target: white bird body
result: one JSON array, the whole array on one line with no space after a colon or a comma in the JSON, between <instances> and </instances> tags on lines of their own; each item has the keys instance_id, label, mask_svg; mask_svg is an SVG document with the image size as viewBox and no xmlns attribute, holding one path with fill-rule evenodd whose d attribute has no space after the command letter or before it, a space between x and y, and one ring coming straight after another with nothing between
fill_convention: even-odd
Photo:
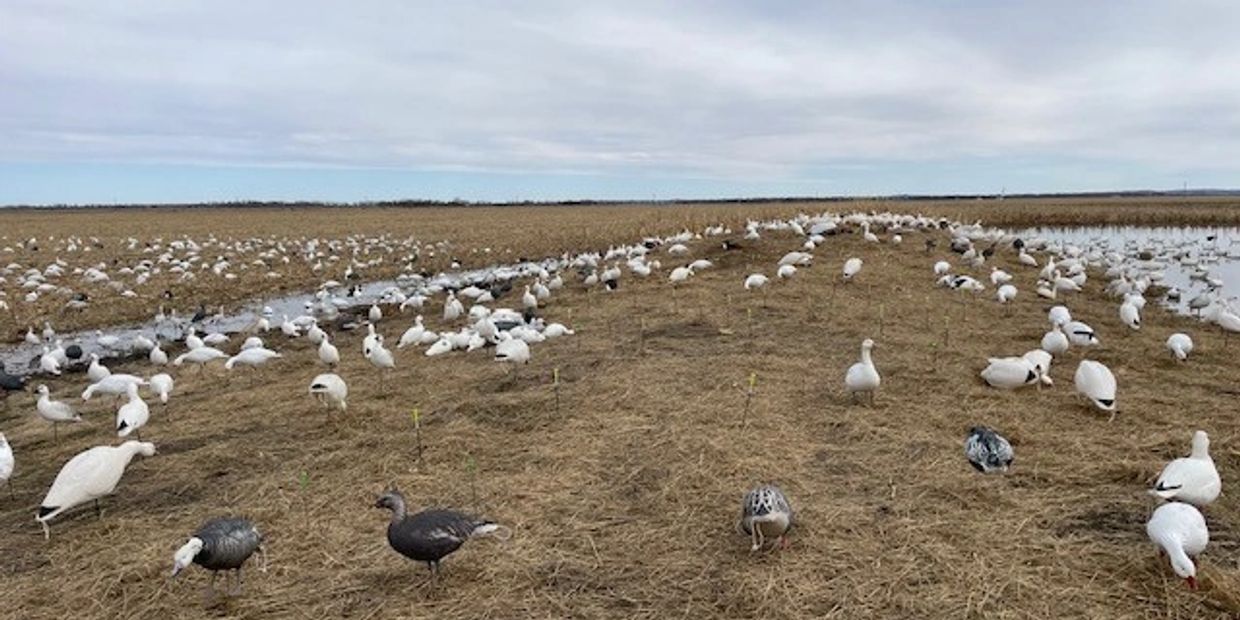
<instances>
[{"instance_id":1,"label":"white bird body","mask_svg":"<svg viewBox=\"0 0 1240 620\"><path fill-rule=\"evenodd\" d=\"M1126 302L1120 305L1119 314L1121 321L1131 329L1136 330L1140 330L1140 310L1134 303Z\"/></svg>"},{"instance_id":2,"label":"white bird body","mask_svg":"<svg viewBox=\"0 0 1240 620\"><path fill-rule=\"evenodd\" d=\"M423 324L422 316L418 315L415 319L414 324L404 332L398 342L397 349L402 349L406 346L420 344L422 337L426 330Z\"/></svg>"},{"instance_id":3,"label":"white bird body","mask_svg":"<svg viewBox=\"0 0 1240 620\"><path fill-rule=\"evenodd\" d=\"M527 343L523 340L513 337L506 333L502 333L499 341L496 345L494 358L496 361L507 362L517 364L526 364L530 359L530 349Z\"/></svg>"},{"instance_id":4,"label":"white bird body","mask_svg":"<svg viewBox=\"0 0 1240 620\"><path fill-rule=\"evenodd\" d=\"M100 381L111 374L110 370L99 362L99 358L97 354L91 354L91 362L87 370L87 375L90 382L95 383Z\"/></svg>"},{"instance_id":5,"label":"white bird body","mask_svg":"<svg viewBox=\"0 0 1240 620\"><path fill-rule=\"evenodd\" d=\"M1097 345L1101 342L1097 337L1093 329L1088 325L1079 321L1071 321L1062 327L1072 346L1084 347Z\"/></svg>"},{"instance_id":6,"label":"white bird body","mask_svg":"<svg viewBox=\"0 0 1240 620\"><path fill-rule=\"evenodd\" d=\"M128 394L128 386L132 383L139 385L145 385L146 381L139 377L133 375L118 373L114 373L100 381L89 386L82 392L82 401L88 401L95 394L115 396L122 396Z\"/></svg>"},{"instance_id":7,"label":"white bird body","mask_svg":"<svg viewBox=\"0 0 1240 620\"><path fill-rule=\"evenodd\" d=\"M1048 313L1048 319L1053 326L1063 327L1073 320L1069 310L1066 306L1058 305L1051 308Z\"/></svg>"},{"instance_id":8,"label":"white bird body","mask_svg":"<svg viewBox=\"0 0 1240 620\"><path fill-rule=\"evenodd\" d=\"M1196 589L1196 566L1191 558L1203 552L1208 544L1209 534L1204 518L1198 509L1189 504L1178 502L1170 502L1157 507L1147 523L1147 534L1151 541L1167 555L1175 573L1186 581L1190 588Z\"/></svg>"},{"instance_id":9,"label":"white bird body","mask_svg":"<svg viewBox=\"0 0 1240 620\"><path fill-rule=\"evenodd\" d=\"M543 331L543 335L548 338L555 338L567 335L575 335L574 331L559 323L551 323L546 326Z\"/></svg>"},{"instance_id":10,"label":"white bird body","mask_svg":"<svg viewBox=\"0 0 1240 620\"><path fill-rule=\"evenodd\" d=\"M686 281L693 273L691 269L687 267L676 267L671 272L669 276L669 281L676 284Z\"/></svg>"},{"instance_id":11,"label":"white bird body","mask_svg":"<svg viewBox=\"0 0 1240 620\"><path fill-rule=\"evenodd\" d=\"M148 380L148 389L150 393L158 397L162 404L167 404L175 384L173 378L165 372L151 376Z\"/></svg>"},{"instance_id":12,"label":"white bird body","mask_svg":"<svg viewBox=\"0 0 1240 620\"><path fill-rule=\"evenodd\" d=\"M786 279L791 277L796 274L797 270L796 266L790 265L783 265L778 268L777 273L777 277L781 279Z\"/></svg>"},{"instance_id":13,"label":"white bird body","mask_svg":"<svg viewBox=\"0 0 1240 620\"><path fill-rule=\"evenodd\" d=\"M1059 326L1053 326L1051 330L1044 335L1040 343L1041 349L1055 356L1062 355L1068 351L1070 347L1070 341Z\"/></svg>"},{"instance_id":14,"label":"white bird body","mask_svg":"<svg viewBox=\"0 0 1240 620\"><path fill-rule=\"evenodd\" d=\"M431 357L441 355L450 352L453 348L452 341L445 337L441 337L433 343L431 345L425 352L426 356Z\"/></svg>"},{"instance_id":15,"label":"white bird body","mask_svg":"<svg viewBox=\"0 0 1240 620\"><path fill-rule=\"evenodd\" d=\"M1176 358L1181 361L1185 361L1193 349L1193 341L1189 335L1182 333L1175 333L1170 336L1166 342L1166 346Z\"/></svg>"},{"instance_id":16,"label":"white bird body","mask_svg":"<svg viewBox=\"0 0 1240 620\"><path fill-rule=\"evenodd\" d=\"M158 345L151 349L148 355L148 358L151 364L158 366L167 366L169 359L166 352L164 351Z\"/></svg>"},{"instance_id":17,"label":"white bird body","mask_svg":"<svg viewBox=\"0 0 1240 620\"><path fill-rule=\"evenodd\" d=\"M116 417L116 428L118 436L125 437L138 430L149 421L149 407L140 397L137 384L131 383L128 389L129 401L118 409Z\"/></svg>"},{"instance_id":18,"label":"white bird body","mask_svg":"<svg viewBox=\"0 0 1240 620\"><path fill-rule=\"evenodd\" d=\"M198 348L192 349L174 359L173 366L180 366L187 362L199 365L204 365L214 360L228 358L227 354L215 348L204 345Z\"/></svg>"},{"instance_id":19,"label":"white bird body","mask_svg":"<svg viewBox=\"0 0 1240 620\"><path fill-rule=\"evenodd\" d=\"M260 348L245 349L225 362L225 368L231 370L238 364L255 367L261 366L274 359L282 358L281 354L272 350L260 347Z\"/></svg>"},{"instance_id":20,"label":"white bird body","mask_svg":"<svg viewBox=\"0 0 1240 620\"><path fill-rule=\"evenodd\" d=\"M941 260L935 263L933 269L935 275L940 276L949 275L951 268L950 262Z\"/></svg>"},{"instance_id":21,"label":"white bird body","mask_svg":"<svg viewBox=\"0 0 1240 620\"><path fill-rule=\"evenodd\" d=\"M329 366L333 367L339 364L340 358L338 348L330 342L330 339L325 336L318 346L318 355L321 362Z\"/></svg>"},{"instance_id":22,"label":"white bird body","mask_svg":"<svg viewBox=\"0 0 1240 620\"><path fill-rule=\"evenodd\" d=\"M752 290L760 288L766 285L770 278L762 274L751 274L744 280L744 286L745 290Z\"/></svg>"},{"instance_id":23,"label":"white bird body","mask_svg":"<svg viewBox=\"0 0 1240 620\"><path fill-rule=\"evenodd\" d=\"M187 349L192 350L205 346L203 339L197 336L194 328L191 328L185 339Z\"/></svg>"},{"instance_id":24,"label":"white bird body","mask_svg":"<svg viewBox=\"0 0 1240 620\"><path fill-rule=\"evenodd\" d=\"M1098 362L1090 360L1082 360L1078 366L1074 378L1077 391L1088 399L1095 406L1103 411L1114 412L1116 404L1116 381L1109 368Z\"/></svg>"},{"instance_id":25,"label":"white bird body","mask_svg":"<svg viewBox=\"0 0 1240 620\"><path fill-rule=\"evenodd\" d=\"M316 376L310 385L309 392L326 407L336 407L346 412L348 391L347 385L342 378L333 373L326 373Z\"/></svg>"},{"instance_id":26,"label":"white bird body","mask_svg":"<svg viewBox=\"0 0 1240 620\"><path fill-rule=\"evenodd\" d=\"M36 520L43 525L45 537L49 535L46 523L71 508L107 496L114 491L129 463L135 455L152 456L157 452L153 443L129 440L118 446L97 446L84 451L71 458L60 470L41 504Z\"/></svg>"},{"instance_id":27,"label":"white bird body","mask_svg":"<svg viewBox=\"0 0 1240 620\"><path fill-rule=\"evenodd\" d=\"M242 343L241 350L246 350L260 348L264 348L265 344L261 338L257 336L250 336Z\"/></svg>"},{"instance_id":28,"label":"white bird body","mask_svg":"<svg viewBox=\"0 0 1240 620\"><path fill-rule=\"evenodd\" d=\"M1039 374L1033 364L1023 357L1006 357L1004 358L989 358L987 367L981 371L980 375L987 384L1000 389L1014 389L1038 382Z\"/></svg>"},{"instance_id":29,"label":"white bird body","mask_svg":"<svg viewBox=\"0 0 1240 620\"><path fill-rule=\"evenodd\" d=\"M1015 299L1018 291L1017 291L1016 287L1010 284L1002 284L997 291L997 299L999 303L1007 303Z\"/></svg>"},{"instance_id":30,"label":"white bird body","mask_svg":"<svg viewBox=\"0 0 1240 620\"><path fill-rule=\"evenodd\" d=\"M849 281L855 277L860 271L862 269L863 263L862 259L854 257L855 258L849 258L845 263L842 271L844 280Z\"/></svg>"},{"instance_id":31,"label":"white bird body","mask_svg":"<svg viewBox=\"0 0 1240 620\"><path fill-rule=\"evenodd\" d=\"M381 308L376 304L372 304L368 311L368 318L371 323L377 323L382 319L383 315Z\"/></svg>"},{"instance_id":32,"label":"white bird body","mask_svg":"<svg viewBox=\"0 0 1240 620\"><path fill-rule=\"evenodd\" d=\"M81 420L80 415L69 405L61 401L51 400L50 392L46 385L41 385L36 389L39 396L36 405L37 414L45 420L52 423L77 422Z\"/></svg>"},{"instance_id":33,"label":"white bird body","mask_svg":"<svg viewBox=\"0 0 1240 620\"><path fill-rule=\"evenodd\" d=\"M1053 381L1049 376L1049 370L1054 357L1047 351L1040 349L1033 349L1025 353L1022 357L1032 365L1037 373L1041 382L1048 386L1053 385Z\"/></svg>"},{"instance_id":34,"label":"white bird body","mask_svg":"<svg viewBox=\"0 0 1240 620\"><path fill-rule=\"evenodd\" d=\"M872 360L871 353L874 343L871 339L865 339L862 344L860 361L852 365L848 370L845 377L845 387L847 392L851 394L866 393L873 397L873 392L878 389L881 383L881 378Z\"/></svg>"},{"instance_id":35,"label":"white bird body","mask_svg":"<svg viewBox=\"0 0 1240 620\"><path fill-rule=\"evenodd\" d=\"M13 451L4 434L0 432L0 481L7 485L14 471L15 465L15 460Z\"/></svg>"},{"instance_id":36,"label":"white bird body","mask_svg":"<svg viewBox=\"0 0 1240 620\"><path fill-rule=\"evenodd\" d=\"M1150 493L1165 500L1186 502L1202 508L1216 500L1221 491L1221 479L1217 469L1209 453L1209 438L1205 431L1198 430L1194 433L1191 454L1187 457L1174 459L1165 466Z\"/></svg>"}]
</instances>

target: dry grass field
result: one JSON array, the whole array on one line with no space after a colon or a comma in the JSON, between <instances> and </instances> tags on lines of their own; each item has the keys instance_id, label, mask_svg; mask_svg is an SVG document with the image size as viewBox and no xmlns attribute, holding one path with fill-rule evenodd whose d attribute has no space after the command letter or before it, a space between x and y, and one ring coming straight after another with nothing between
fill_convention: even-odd
<instances>
[{"instance_id":1,"label":"dry grass field","mask_svg":"<svg viewBox=\"0 0 1240 620\"><path fill-rule=\"evenodd\" d=\"M1067 305L1099 332L1103 346L1055 360L1053 388L1003 392L985 387L977 376L989 355L1017 355L1039 344L1049 304L1032 294L1035 275L1004 252L991 261L1014 273L1021 292L1009 315L986 293L975 296L934 287L931 264L950 255L939 232L939 251L926 254L919 233L898 246L865 244L857 235L832 236L794 278L749 295L740 286L748 272L774 273L776 260L801 242L790 233L768 233L742 250L725 252L714 238L693 242L691 256L716 262L673 295L665 276L676 260L663 255L664 272L642 281L626 273L617 292L583 291L575 282L551 298L544 315L577 329L577 335L533 346L532 363L512 373L480 352L427 359L415 350L400 351L386 390L360 353L360 334L340 334L341 370L351 389L348 415L331 422L304 390L321 368L309 343L266 336L286 357L254 377L214 369L176 372L177 394L142 432L160 453L133 462L100 520L88 508L55 521L47 543L32 516L61 463L88 446L113 443L111 405L92 400L80 425L62 428L58 444L27 398L12 397L0 421L18 457L12 499L0 491L0 569L6 618L97 618L1232 618L1240 616L1240 503L1229 490L1240 475L1240 342L1149 305L1140 333L1124 328L1098 274ZM538 256L634 240L641 236L814 208L780 204L667 209L634 207L445 210L0 213L9 239L66 230L99 235L108 249L123 235L391 235L452 239L466 264L486 264L472 249L489 245L493 254ZM1196 428L1208 429L1225 494L1205 511L1212 539L1199 564L1201 589L1189 592L1149 544L1143 526L1155 503L1144 491L1167 459L1185 455ZM477 511L514 528L511 541L473 540L446 561L440 583L386 544L387 513L371 507L378 493L395 482L416 506L443 505ZM171 555L204 519L223 514L248 514L268 537L269 570L249 568L244 596L203 603L208 574L196 568L170 582ZM785 489L800 519L785 550L755 554L733 529L744 490L767 480ZM1017 458L1009 475L981 476L968 467L961 446L967 428L990 424L1012 440ZM1111 421L1075 397L1071 374L1083 355L1106 363L1118 377L1120 413ZM873 407L852 405L842 391L842 377L868 336L884 383ZM261 279L177 296L189 302L234 303L249 294L313 287L308 273L291 272L276 284ZM896 205L897 208L1019 225L1014 205ZM1189 331L1198 346L1187 364L1173 363L1162 345L1172 331ZM1050 205L1048 217L1112 218L1116 205ZM1186 205L1187 222L1236 223L1237 210ZM48 384L57 397L74 400L86 378L75 374ZM413 318L390 309L379 330L394 342ZM857 282L839 285L840 266L851 255L866 260ZM424 459L417 461L410 410L423 411ZM147 316L149 298L108 311L115 317ZM102 320L89 313L53 321L86 325ZM6 335L24 331L25 322L3 318ZM753 374L756 388L746 416L744 389ZM113 369L151 374L145 362ZM1163 207L1136 206L1134 221Z\"/></svg>"},{"instance_id":2,"label":"dry grass field","mask_svg":"<svg viewBox=\"0 0 1240 620\"><path fill-rule=\"evenodd\" d=\"M200 242L212 238L230 242L254 240L271 248L281 241L313 239L333 240L387 235L390 242L413 239L425 244L448 243L433 257L423 254L413 268L433 272L446 270L455 258L466 267L480 267L521 257L533 258L596 249L612 243L629 242L650 234L667 234L684 228L697 231L710 224L724 223L738 229L748 217L757 219L828 210L918 213L997 226L1063 225L1173 225L1240 226L1240 200L1233 198L1157 198L1109 199L1051 198L1034 200L862 201L839 203L802 202L698 204L680 207L639 205L492 207L261 208L249 209L177 208L44 210L0 209L0 249L0 266L12 264L40 270L60 258L73 268L104 264L132 265L156 255L144 252L146 241L192 238ZM307 290L328 278L342 279L347 261L336 263L316 275L303 260L270 266L281 278L266 278L267 269L233 270L239 279L228 281L206 278L184 283L168 271L155 276L130 299L96 285L85 291L92 294L92 307L83 311L65 309L65 296L48 294L32 305L24 303L15 277L0 283L12 310L0 312L0 342L19 340L27 327L49 320L60 330L74 330L149 319L165 290L174 296L165 304L191 314L198 305L234 307L257 296ZM387 261L364 272L367 279L392 278L407 266L389 256ZM90 251L62 252L65 237L80 236ZM379 257L376 247L345 258L369 259ZM254 257L227 253L226 258L241 264ZM36 249L26 249L19 242L36 238ZM132 250L126 241L132 237L142 241Z\"/></svg>"}]
</instances>

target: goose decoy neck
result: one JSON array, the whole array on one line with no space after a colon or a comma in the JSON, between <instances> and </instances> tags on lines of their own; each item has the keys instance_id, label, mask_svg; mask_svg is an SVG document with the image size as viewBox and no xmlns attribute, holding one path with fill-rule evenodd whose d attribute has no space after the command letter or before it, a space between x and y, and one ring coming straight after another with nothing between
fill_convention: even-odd
<instances>
[{"instance_id":1,"label":"goose decoy neck","mask_svg":"<svg viewBox=\"0 0 1240 620\"><path fill-rule=\"evenodd\" d=\"M1192 449L1191 456L1194 458L1209 458L1209 439L1206 431L1197 431L1194 435L1192 443Z\"/></svg>"},{"instance_id":2,"label":"goose decoy neck","mask_svg":"<svg viewBox=\"0 0 1240 620\"><path fill-rule=\"evenodd\" d=\"M399 491L393 490L386 492L380 496L374 505L375 508L382 508L392 510L392 519L394 522L403 520L406 515L406 505L404 497Z\"/></svg>"}]
</instances>

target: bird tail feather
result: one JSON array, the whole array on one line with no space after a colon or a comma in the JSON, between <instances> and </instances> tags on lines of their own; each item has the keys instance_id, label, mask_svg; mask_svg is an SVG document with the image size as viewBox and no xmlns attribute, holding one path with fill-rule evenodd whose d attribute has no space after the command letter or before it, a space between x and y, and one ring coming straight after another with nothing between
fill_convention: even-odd
<instances>
[{"instance_id":1,"label":"bird tail feather","mask_svg":"<svg viewBox=\"0 0 1240 620\"><path fill-rule=\"evenodd\" d=\"M470 536L492 536L501 541L506 541L510 539L512 535L512 531L509 527L494 523L486 523L476 526Z\"/></svg>"}]
</instances>

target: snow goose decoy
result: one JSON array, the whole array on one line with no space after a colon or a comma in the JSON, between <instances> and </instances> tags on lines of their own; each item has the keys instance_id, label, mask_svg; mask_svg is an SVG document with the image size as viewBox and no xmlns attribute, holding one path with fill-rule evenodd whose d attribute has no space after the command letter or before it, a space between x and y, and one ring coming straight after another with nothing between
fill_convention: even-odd
<instances>
[{"instance_id":1,"label":"snow goose decoy","mask_svg":"<svg viewBox=\"0 0 1240 620\"><path fill-rule=\"evenodd\" d=\"M1170 336L1165 344L1167 348L1177 360L1186 361L1188 356L1193 351L1193 341L1189 335L1182 333L1175 333Z\"/></svg>"},{"instance_id":2,"label":"snow goose decoy","mask_svg":"<svg viewBox=\"0 0 1240 620\"><path fill-rule=\"evenodd\" d=\"M348 387L342 378L333 373L324 373L315 377L309 387L309 393L327 408L337 407L343 413L347 408Z\"/></svg>"},{"instance_id":3,"label":"snow goose decoy","mask_svg":"<svg viewBox=\"0 0 1240 620\"><path fill-rule=\"evenodd\" d=\"M1053 381L1049 376L1049 370L1054 357L1051 354L1041 349L1034 349L1025 353L1022 358L1032 365L1041 383L1048 386L1053 385Z\"/></svg>"},{"instance_id":4,"label":"snow goose decoy","mask_svg":"<svg viewBox=\"0 0 1240 620\"><path fill-rule=\"evenodd\" d=\"M330 338L325 335L318 347L318 356L320 361L326 365L333 368L338 365L340 361L340 357L338 349L335 345L330 342Z\"/></svg>"},{"instance_id":5,"label":"snow goose decoy","mask_svg":"<svg viewBox=\"0 0 1240 620\"><path fill-rule=\"evenodd\" d=\"M848 259L844 264L842 272L843 278L846 283L851 281L860 271L863 265L862 259L854 257Z\"/></svg>"},{"instance_id":6,"label":"snow goose decoy","mask_svg":"<svg viewBox=\"0 0 1240 620\"><path fill-rule=\"evenodd\" d=\"M1067 307L1062 305L1058 305L1051 308L1048 312L1048 319L1052 325L1061 327L1065 326L1072 321L1071 313Z\"/></svg>"},{"instance_id":7,"label":"snow goose decoy","mask_svg":"<svg viewBox=\"0 0 1240 620\"><path fill-rule=\"evenodd\" d=\"M1198 509L1187 503L1171 502L1157 507L1147 523L1147 534L1151 541L1169 558L1172 568L1176 575L1184 579L1190 589L1196 589L1196 567L1190 556L1197 556L1205 550L1209 540L1209 533L1204 518Z\"/></svg>"},{"instance_id":8,"label":"snow goose decoy","mask_svg":"<svg viewBox=\"0 0 1240 620\"><path fill-rule=\"evenodd\" d=\"M127 396L129 384L134 383L141 385L146 385L146 381L139 377L132 375L120 373L114 373L97 382L90 385L84 390L81 396L83 401L89 401L93 395L98 394L118 397Z\"/></svg>"},{"instance_id":9,"label":"snow goose decoy","mask_svg":"<svg viewBox=\"0 0 1240 620\"><path fill-rule=\"evenodd\" d=\"M260 347L243 350L236 355L229 358L224 365L225 369L231 370L238 364L251 367L256 369L274 359L278 359L283 357L280 353L264 348Z\"/></svg>"},{"instance_id":10,"label":"snow goose decoy","mask_svg":"<svg viewBox=\"0 0 1240 620\"><path fill-rule=\"evenodd\" d=\"M1071 345L1085 347L1099 345L1100 341L1092 327L1082 322L1073 320L1064 325L1063 329Z\"/></svg>"},{"instance_id":11,"label":"snow goose decoy","mask_svg":"<svg viewBox=\"0 0 1240 620\"><path fill-rule=\"evenodd\" d=\"M157 345L149 351L148 358L150 363L156 366L166 366L169 362L168 354Z\"/></svg>"},{"instance_id":12,"label":"snow goose decoy","mask_svg":"<svg viewBox=\"0 0 1240 620\"><path fill-rule=\"evenodd\" d=\"M784 493L775 485L761 485L747 492L742 501L741 515L736 527L738 532L751 538L751 552L761 549L768 538L775 538L777 546L785 546L785 536L794 523L794 513Z\"/></svg>"},{"instance_id":13,"label":"snow goose decoy","mask_svg":"<svg viewBox=\"0 0 1240 620\"><path fill-rule=\"evenodd\" d=\"M157 452L153 443L130 440L118 446L97 446L84 451L71 458L61 469L40 506L36 519L43 527L45 538L51 538L47 523L69 509L94 500L97 514L101 515L98 500L114 491L130 461L137 453L150 458Z\"/></svg>"},{"instance_id":14,"label":"snow goose decoy","mask_svg":"<svg viewBox=\"0 0 1240 620\"><path fill-rule=\"evenodd\" d=\"M141 440L139 429L149 421L149 407L141 398L138 391L138 384L129 382L127 390L129 401L118 409L116 416L116 429L118 437L126 437L133 432Z\"/></svg>"},{"instance_id":15,"label":"snow goose decoy","mask_svg":"<svg viewBox=\"0 0 1240 620\"><path fill-rule=\"evenodd\" d=\"M971 428L964 442L964 452L970 463L976 470L983 473L1006 472L1015 458L1010 442L992 429L981 426Z\"/></svg>"},{"instance_id":16,"label":"snow goose decoy","mask_svg":"<svg viewBox=\"0 0 1240 620\"><path fill-rule=\"evenodd\" d=\"M1053 325L1050 331L1045 333L1040 343L1041 349L1049 353L1054 356L1058 356L1062 355L1068 351L1070 347L1070 342L1067 336L1063 332L1061 327L1057 325Z\"/></svg>"},{"instance_id":17,"label":"snow goose decoy","mask_svg":"<svg viewBox=\"0 0 1240 620\"><path fill-rule=\"evenodd\" d=\"M149 378L148 383L148 389L151 394L157 397L166 408L171 394L175 385L173 378L169 375L165 373L160 373Z\"/></svg>"},{"instance_id":18,"label":"snow goose decoy","mask_svg":"<svg viewBox=\"0 0 1240 620\"><path fill-rule=\"evenodd\" d=\"M73 423L82 421L80 415L71 406L61 401L52 400L47 385L39 385L36 391L39 395L36 406L38 416L53 424L54 440L58 440L57 428L60 423L69 422Z\"/></svg>"},{"instance_id":19,"label":"snow goose decoy","mask_svg":"<svg viewBox=\"0 0 1240 620\"><path fill-rule=\"evenodd\" d=\"M193 349L179 356L173 360L173 365L178 367L187 362L197 365L200 372L205 365L214 360L221 359L228 359L228 355L219 350L209 346L203 345L203 346Z\"/></svg>"},{"instance_id":20,"label":"snow goose decoy","mask_svg":"<svg viewBox=\"0 0 1240 620\"><path fill-rule=\"evenodd\" d=\"M1209 439L1206 431L1198 430L1193 435L1191 454L1187 457L1174 459L1165 466L1158 478L1150 494L1169 501L1180 501L1203 507L1213 502L1221 492L1221 479L1209 452Z\"/></svg>"},{"instance_id":21,"label":"snow goose decoy","mask_svg":"<svg viewBox=\"0 0 1240 620\"><path fill-rule=\"evenodd\" d=\"M871 358L871 351L875 345L873 340L866 338L861 345L861 356L860 361L852 365L846 373L845 382L846 391L852 396L855 402L858 393L864 393L868 396L871 403L873 403L874 393L880 386L881 378Z\"/></svg>"},{"instance_id":22,"label":"snow goose decoy","mask_svg":"<svg viewBox=\"0 0 1240 620\"><path fill-rule=\"evenodd\" d=\"M1091 360L1082 360L1079 364L1074 376L1075 385L1078 392L1084 396L1096 407L1103 411L1111 412L1113 419L1116 406L1116 381L1111 371L1104 364Z\"/></svg>"},{"instance_id":23,"label":"snow goose decoy","mask_svg":"<svg viewBox=\"0 0 1240 620\"><path fill-rule=\"evenodd\" d=\"M1140 311L1137 305L1129 302L1124 302L1119 309L1119 315L1122 322L1133 330L1139 330L1141 322L1140 315Z\"/></svg>"},{"instance_id":24,"label":"snow goose decoy","mask_svg":"<svg viewBox=\"0 0 1240 620\"><path fill-rule=\"evenodd\" d=\"M13 451L4 434L0 432L0 482L3 482L8 488L11 500L13 497L13 493L11 485L11 477L13 473L15 465L15 460Z\"/></svg>"},{"instance_id":25,"label":"snow goose decoy","mask_svg":"<svg viewBox=\"0 0 1240 620\"><path fill-rule=\"evenodd\" d=\"M1039 382L1039 374L1033 364L1023 357L1007 357L1003 358L989 358L987 367L981 371L980 376L991 387L1007 390L1014 389Z\"/></svg>"},{"instance_id":26,"label":"snow goose decoy","mask_svg":"<svg viewBox=\"0 0 1240 620\"><path fill-rule=\"evenodd\" d=\"M392 515L387 531L388 542L395 551L413 560L426 563L433 576L439 575L439 563L446 557L457 550L468 540L476 536L493 535L500 540L507 540L511 535L511 530L494 522L447 509L430 509L411 515L407 514L406 500L397 489L391 489L378 498L373 507L391 510Z\"/></svg>"},{"instance_id":27,"label":"snow goose decoy","mask_svg":"<svg viewBox=\"0 0 1240 620\"><path fill-rule=\"evenodd\" d=\"M87 377L91 383L97 383L111 374L111 371L105 366L100 363L100 359L98 355L92 353L90 365L87 370Z\"/></svg>"},{"instance_id":28,"label":"snow goose decoy","mask_svg":"<svg viewBox=\"0 0 1240 620\"><path fill-rule=\"evenodd\" d=\"M514 364L524 364L529 362L531 356L529 346L524 340L513 337L509 332L501 332L498 343L496 344L494 357L495 361L506 362Z\"/></svg>"},{"instance_id":29,"label":"snow goose decoy","mask_svg":"<svg viewBox=\"0 0 1240 620\"><path fill-rule=\"evenodd\" d=\"M262 571L266 572L266 555L262 548L263 537L253 522L248 519L236 517L214 518L203 524L175 554L171 577L175 578L191 564L197 564L212 572L208 593L214 593L214 582L220 571L236 571L236 593L240 593L243 582L241 572L243 565L257 550L263 557Z\"/></svg>"}]
</instances>

